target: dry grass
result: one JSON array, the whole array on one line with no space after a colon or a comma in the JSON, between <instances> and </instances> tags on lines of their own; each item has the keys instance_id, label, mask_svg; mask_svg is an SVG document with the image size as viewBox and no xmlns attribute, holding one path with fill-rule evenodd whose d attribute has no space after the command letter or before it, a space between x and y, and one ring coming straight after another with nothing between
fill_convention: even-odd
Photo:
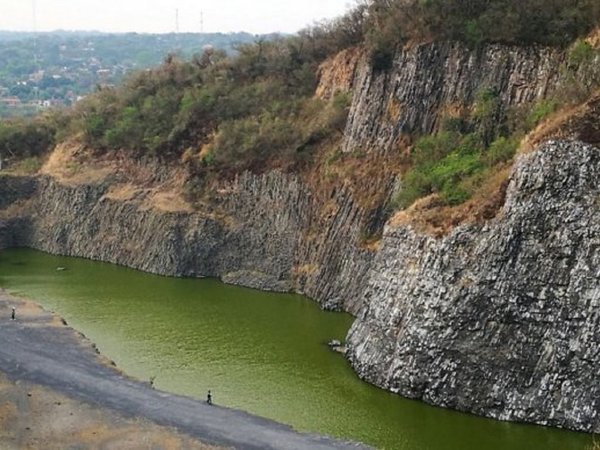
<instances>
[{"instance_id":1,"label":"dry grass","mask_svg":"<svg viewBox=\"0 0 600 450\"><path fill-rule=\"evenodd\" d=\"M111 186L108 191L105 195L105 198L112 200L125 202L134 200L135 198L139 196L141 191L140 188L130 183L125 183Z\"/></svg>"},{"instance_id":2,"label":"dry grass","mask_svg":"<svg viewBox=\"0 0 600 450\"><path fill-rule=\"evenodd\" d=\"M319 266L315 264L304 264L306 265L297 266L293 268L293 272L297 275L311 275L315 273L316 273L319 268Z\"/></svg>"},{"instance_id":3,"label":"dry grass","mask_svg":"<svg viewBox=\"0 0 600 450\"><path fill-rule=\"evenodd\" d=\"M376 207L384 201L388 193L384 188L389 181L398 175L406 171L407 167L405 151L406 143L399 144L397 149L382 155L374 152L366 153L341 153L339 146L334 143L327 150L321 151L319 159L314 167L307 171L304 175L305 181L322 200L326 206L331 200L330 196L332 191L343 186L350 190L356 203L367 211Z\"/></svg>"},{"instance_id":4,"label":"dry grass","mask_svg":"<svg viewBox=\"0 0 600 450\"><path fill-rule=\"evenodd\" d=\"M173 191L164 191L160 191L154 192L147 197L146 200L142 206L142 209L151 209L169 213L190 213L194 211L192 205L186 201L181 192Z\"/></svg>"},{"instance_id":5,"label":"dry grass","mask_svg":"<svg viewBox=\"0 0 600 450\"><path fill-rule=\"evenodd\" d=\"M600 48L600 27L599 27L591 33L590 34L586 39L586 40L592 47L597 49Z\"/></svg>"},{"instance_id":6,"label":"dry grass","mask_svg":"<svg viewBox=\"0 0 600 450\"><path fill-rule=\"evenodd\" d=\"M518 152L520 154L528 153L534 150L543 142L552 139L565 138L565 133L564 126L569 120L585 111L586 105L578 105L563 108L550 115L547 119L543 120L538 126L524 137L520 144Z\"/></svg>"},{"instance_id":7,"label":"dry grass","mask_svg":"<svg viewBox=\"0 0 600 450\"><path fill-rule=\"evenodd\" d=\"M142 210L156 210L169 213L180 212L194 212L193 206L185 199L184 186L188 175L182 166L175 164L171 167L167 167L158 162L152 163L140 162L126 153L117 151L97 155L75 140L58 145L48 158L40 173L51 177L63 184L73 186L87 184L94 184L104 182L110 177L114 180L104 197L116 201L137 203Z\"/></svg>"},{"instance_id":8,"label":"dry grass","mask_svg":"<svg viewBox=\"0 0 600 450\"><path fill-rule=\"evenodd\" d=\"M552 139L578 139L597 146L600 141L600 89L585 102L579 105L569 106L560 109L550 116L540 124L522 140L520 147L519 153L526 153L532 151L543 142Z\"/></svg>"},{"instance_id":9,"label":"dry grass","mask_svg":"<svg viewBox=\"0 0 600 450\"><path fill-rule=\"evenodd\" d=\"M110 175L116 171L115 167L102 161L93 160L87 155L86 148L76 140L72 140L59 144L50 155L40 170L41 174L50 176L64 184L74 186L86 184L94 184L102 182Z\"/></svg>"},{"instance_id":10,"label":"dry grass","mask_svg":"<svg viewBox=\"0 0 600 450\"><path fill-rule=\"evenodd\" d=\"M325 100L332 98L337 91L348 92L352 90L355 74L358 61L365 55L365 51L360 48L356 47L342 51L336 55L328 59L320 65L318 73L319 83L315 93L316 97Z\"/></svg>"},{"instance_id":11,"label":"dry grass","mask_svg":"<svg viewBox=\"0 0 600 450\"><path fill-rule=\"evenodd\" d=\"M360 248L371 252L376 252L380 249L382 236L376 235L378 236L374 236L366 238L365 240L360 243Z\"/></svg>"}]
</instances>

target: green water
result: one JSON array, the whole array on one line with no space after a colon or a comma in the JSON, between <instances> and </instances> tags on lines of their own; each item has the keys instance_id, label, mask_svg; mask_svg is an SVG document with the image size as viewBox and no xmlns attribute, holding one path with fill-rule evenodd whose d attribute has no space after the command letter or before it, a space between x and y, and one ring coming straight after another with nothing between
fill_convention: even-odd
<instances>
[{"instance_id":1,"label":"green water","mask_svg":"<svg viewBox=\"0 0 600 450\"><path fill-rule=\"evenodd\" d=\"M341 356L330 351L325 344L330 339L343 339L352 322L349 315L323 312L311 301L302 296L274 294L227 286L213 280L173 279L154 276L107 264L54 256L28 250L0 251L0 286L15 294L30 298L59 314L98 345L99 349L127 373L144 380L156 375L156 388L203 399L208 388L213 390L215 403L244 410L293 425L296 429L358 440L382 448L407 450L526 449L584 449L592 440L587 435L534 426L503 423L432 407L387 393L360 381Z\"/></svg>"}]
</instances>

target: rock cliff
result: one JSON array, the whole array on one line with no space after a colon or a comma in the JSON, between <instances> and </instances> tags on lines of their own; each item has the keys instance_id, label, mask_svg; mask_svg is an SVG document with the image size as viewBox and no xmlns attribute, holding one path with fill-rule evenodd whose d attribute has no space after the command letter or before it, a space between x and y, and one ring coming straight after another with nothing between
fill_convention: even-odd
<instances>
[{"instance_id":1,"label":"rock cliff","mask_svg":"<svg viewBox=\"0 0 600 450\"><path fill-rule=\"evenodd\" d=\"M357 312L361 282L366 284L365 275L374 253L356 246L366 214L356 204L346 189L334 190L328 200L328 212L323 216L320 203L316 201L307 186L295 176L273 172L263 175L244 174L221 187L214 202L218 207L193 213L174 213L142 208L134 202L117 200L109 196L110 182L69 186L46 176L37 180L37 194L26 206L27 215L18 219L24 232L15 234L7 223L0 225L0 246L26 246L57 254L82 257L110 262L161 275L203 277L218 277L227 282L267 290L304 292L320 301L325 308ZM5 176L0 182L6 191L14 191L16 180Z\"/></svg>"},{"instance_id":2,"label":"rock cliff","mask_svg":"<svg viewBox=\"0 0 600 450\"><path fill-rule=\"evenodd\" d=\"M106 261L164 275L220 277L223 281L262 289L303 292L327 308L351 312L358 317L348 336L350 361L362 378L386 389L434 404L497 418L600 431L597 416L600 386L593 378L600 367L598 320L598 184L599 154L596 148L575 142L556 141L521 159L512 175L506 203L499 216L486 225L461 226L440 240L388 220L380 246L363 246L365 231L371 233L389 219L385 201L398 185L394 171L363 177L358 187L342 182L330 187L317 178L275 171L264 174L245 173L230 181L223 181L208 203L194 211L171 212L142 206L135 198L120 199L110 194L114 179L68 185L45 175L34 178L0 177L0 247L26 246L54 253ZM329 100L338 90L354 93L342 147L347 152L363 152L376 159L392 152L406 131L435 131L443 114L471 108L480 88L495 89L504 108L543 98L556 86L562 53L547 49L488 46L473 52L457 44L431 44L397 52L391 71L378 73L369 68L364 51L348 50L322 66L318 96ZM380 191L377 204L361 202L359 189Z\"/></svg>"},{"instance_id":3,"label":"rock cliff","mask_svg":"<svg viewBox=\"0 0 600 450\"><path fill-rule=\"evenodd\" d=\"M345 132L344 151L348 152L357 150L381 152L391 151L403 135L411 132L430 133L438 127L440 118L446 113L450 113L472 108L479 90L492 89L497 93L504 108L515 106L545 98L559 82L559 70L564 57L560 51L534 47L525 48L496 45L488 45L472 52L459 43L430 43L397 52L390 71L376 72L368 65L366 55L362 55L356 71L351 74L351 81L346 81L346 85L351 85L354 96ZM319 91L328 92L328 88L321 86ZM345 58L337 64L343 68ZM322 80L327 83L332 82L330 77ZM344 85L338 81L336 85Z\"/></svg>"},{"instance_id":4,"label":"rock cliff","mask_svg":"<svg viewBox=\"0 0 600 450\"><path fill-rule=\"evenodd\" d=\"M600 431L600 384L596 375L600 367L600 284L598 280L600 261L600 183L597 176L600 170L600 152L597 148L576 142L556 141L521 159L512 173L505 206L500 216L484 226L459 227L447 237L436 239L418 234L408 227L387 225L381 249L372 265L364 305L348 336L349 359L362 378L404 396L421 399L429 403L501 419L525 421L596 432Z\"/></svg>"}]
</instances>

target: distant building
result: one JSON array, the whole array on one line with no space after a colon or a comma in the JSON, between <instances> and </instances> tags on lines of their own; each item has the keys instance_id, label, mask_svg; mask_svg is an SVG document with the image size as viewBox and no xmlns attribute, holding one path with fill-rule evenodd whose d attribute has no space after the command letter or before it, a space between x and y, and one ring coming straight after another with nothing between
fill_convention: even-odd
<instances>
[{"instance_id":1,"label":"distant building","mask_svg":"<svg viewBox=\"0 0 600 450\"><path fill-rule=\"evenodd\" d=\"M45 75L45 71L43 70L39 70L36 72L32 73L29 77L29 81L35 82L39 82L43 79Z\"/></svg>"},{"instance_id":2,"label":"distant building","mask_svg":"<svg viewBox=\"0 0 600 450\"><path fill-rule=\"evenodd\" d=\"M13 96L10 97L0 98L0 104L10 107L17 107L21 105L22 104L21 100L17 97Z\"/></svg>"}]
</instances>

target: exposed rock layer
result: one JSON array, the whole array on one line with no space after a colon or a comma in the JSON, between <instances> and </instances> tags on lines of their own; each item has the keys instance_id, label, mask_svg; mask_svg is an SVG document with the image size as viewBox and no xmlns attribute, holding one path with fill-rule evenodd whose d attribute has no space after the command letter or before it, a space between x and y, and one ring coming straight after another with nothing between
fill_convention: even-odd
<instances>
[{"instance_id":1,"label":"exposed rock layer","mask_svg":"<svg viewBox=\"0 0 600 450\"><path fill-rule=\"evenodd\" d=\"M555 88L559 80L560 68L563 57L561 52L549 49L533 47L526 48L495 45L483 46L479 51L469 51L459 43L434 43L417 46L397 53L394 59L392 71L376 72L367 64L365 54L351 81L354 94L350 113L345 132L344 151L358 150L382 152L390 151L405 132L430 133L438 128L441 116L471 109L481 89L490 89L496 93L505 109L544 98ZM320 86L321 91L327 92L326 86Z\"/></svg>"},{"instance_id":2,"label":"exposed rock layer","mask_svg":"<svg viewBox=\"0 0 600 450\"><path fill-rule=\"evenodd\" d=\"M600 152L597 148L575 142L552 142L520 160L511 178L505 206L500 216L483 227L462 227L440 240L420 235L406 227L386 229L380 251L372 266L364 307L349 334L350 360L361 377L373 383L408 397L418 398L430 403L501 419L525 421L599 432L600 384L597 379L600 363L600 285L598 280L600 264L600 183L597 175L600 171Z\"/></svg>"},{"instance_id":3,"label":"exposed rock layer","mask_svg":"<svg viewBox=\"0 0 600 450\"><path fill-rule=\"evenodd\" d=\"M319 300L325 308L356 312L360 306L361 285L366 285L365 275L374 253L356 246L367 213L358 207L346 189L336 189L331 194L326 215L306 186L296 176L273 172L265 175L244 174L218 191L215 208L195 213L171 213L141 208L135 202L115 200L106 195L111 184L67 186L47 177L37 179L37 195L31 198L20 216L0 223L0 246L26 246L57 254L82 257L110 262L162 275L222 278L226 282L267 290L303 292ZM1 177L0 192L11 192L24 181L20 178Z\"/></svg>"},{"instance_id":4,"label":"exposed rock layer","mask_svg":"<svg viewBox=\"0 0 600 450\"><path fill-rule=\"evenodd\" d=\"M46 178L38 180L38 195L30 199L28 215L0 225L0 244L4 246L24 245L54 253L98 259L166 275L222 277L225 281L264 289L304 291L328 307L347 310L359 315L348 336L350 361L362 378L386 389L438 405L502 419L526 421L599 432L600 384L595 381L600 364L600 287L598 280L600 263L599 150L580 142L553 142L521 160L512 176L503 213L485 226L460 227L442 240L421 235L406 227L387 226L378 254L356 247L364 216L344 189L336 194L336 208L330 217L318 221L311 213L316 207L307 187L294 177L275 173L262 176L244 175L223 192L222 207L232 215L218 218L203 215L142 211L133 204L107 199L105 185L69 187ZM311 219L328 226L311 239ZM14 178L0 178L0 185L7 186Z\"/></svg>"}]
</instances>

